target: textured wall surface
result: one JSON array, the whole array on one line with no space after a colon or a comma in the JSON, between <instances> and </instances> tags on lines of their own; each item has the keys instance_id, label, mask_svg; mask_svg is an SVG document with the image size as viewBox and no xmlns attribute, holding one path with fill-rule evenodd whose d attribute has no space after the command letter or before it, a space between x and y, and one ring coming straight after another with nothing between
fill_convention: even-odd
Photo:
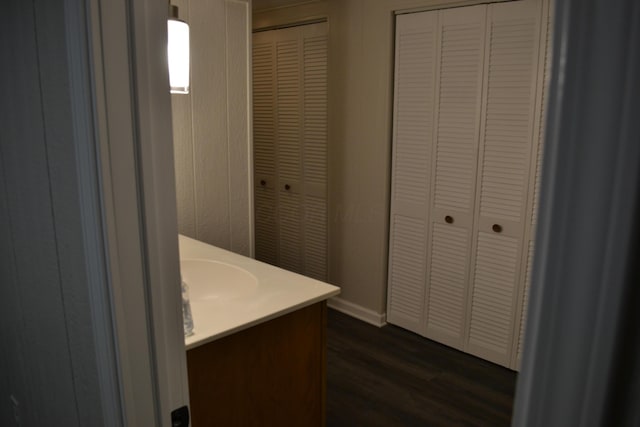
<instances>
[{"instance_id":1,"label":"textured wall surface","mask_svg":"<svg viewBox=\"0 0 640 427\"><path fill-rule=\"evenodd\" d=\"M181 0L172 3L179 6L179 18L189 23L191 42L191 90L189 95L172 95L173 120L179 233L248 256L253 255L251 164L249 52L251 14L249 1L237 0Z\"/></svg>"}]
</instances>

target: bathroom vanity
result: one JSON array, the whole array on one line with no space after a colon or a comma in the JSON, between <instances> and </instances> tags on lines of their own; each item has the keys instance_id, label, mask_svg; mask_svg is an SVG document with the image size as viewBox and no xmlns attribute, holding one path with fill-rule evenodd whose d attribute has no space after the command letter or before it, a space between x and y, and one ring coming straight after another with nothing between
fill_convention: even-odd
<instances>
[{"instance_id":1,"label":"bathroom vanity","mask_svg":"<svg viewBox=\"0 0 640 427\"><path fill-rule=\"evenodd\" d=\"M337 287L271 266L183 236L179 236L182 275L189 287L195 334L186 338L187 358L192 425L196 427L214 425L286 425L323 426L325 410L326 299L339 293Z\"/></svg>"}]
</instances>

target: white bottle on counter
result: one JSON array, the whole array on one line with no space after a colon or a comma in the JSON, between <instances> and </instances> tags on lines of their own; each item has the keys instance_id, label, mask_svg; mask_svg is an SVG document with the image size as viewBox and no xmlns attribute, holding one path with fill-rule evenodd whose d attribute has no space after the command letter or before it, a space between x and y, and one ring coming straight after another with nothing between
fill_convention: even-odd
<instances>
[{"instance_id":1,"label":"white bottle on counter","mask_svg":"<svg viewBox=\"0 0 640 427\"><path fill-rule=\"evenodd\" d=\"M181 279L182 299L183 322L184 332L184 336L187 337L193 335L193 331L194 327L189 297L189 291L188 286L185 281Z\"/></svg>"}]
</instances>

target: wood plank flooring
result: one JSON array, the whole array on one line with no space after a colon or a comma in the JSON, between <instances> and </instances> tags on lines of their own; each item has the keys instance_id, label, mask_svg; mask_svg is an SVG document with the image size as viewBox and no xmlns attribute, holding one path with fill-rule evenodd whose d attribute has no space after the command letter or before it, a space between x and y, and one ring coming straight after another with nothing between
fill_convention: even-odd
<instances>
[{"instance_id":1,"label":"wood plank flooring","mask_svg":"<svg viewBox=\"0 0 640 427\"><path fill-rule=\"evenodd\" d=\"M333 310L328 310L327 353L327 426L382 426L386 427L401 426L508 426L510 422L516 378L515 372L444 346L392 325L378 328Z\"/></svg>"}]
</instances>

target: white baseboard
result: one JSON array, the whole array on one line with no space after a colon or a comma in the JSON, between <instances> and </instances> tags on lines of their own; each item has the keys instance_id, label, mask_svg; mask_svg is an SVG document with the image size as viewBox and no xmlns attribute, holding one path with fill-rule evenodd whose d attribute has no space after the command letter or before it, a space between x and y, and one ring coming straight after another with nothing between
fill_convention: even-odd
<instances>
[{"instance_id":1,"label":"white baseboard","mask_svg":"<svg viewBox=\"0 0 640 427\"><path fill-rule=\"evenodd\" d=\"M378 327L386 326L386 313L379 313L350 302L338 297L332 297L327 302L328 307L336 310L355 318Z\"/></svg>"}]
</instances>

